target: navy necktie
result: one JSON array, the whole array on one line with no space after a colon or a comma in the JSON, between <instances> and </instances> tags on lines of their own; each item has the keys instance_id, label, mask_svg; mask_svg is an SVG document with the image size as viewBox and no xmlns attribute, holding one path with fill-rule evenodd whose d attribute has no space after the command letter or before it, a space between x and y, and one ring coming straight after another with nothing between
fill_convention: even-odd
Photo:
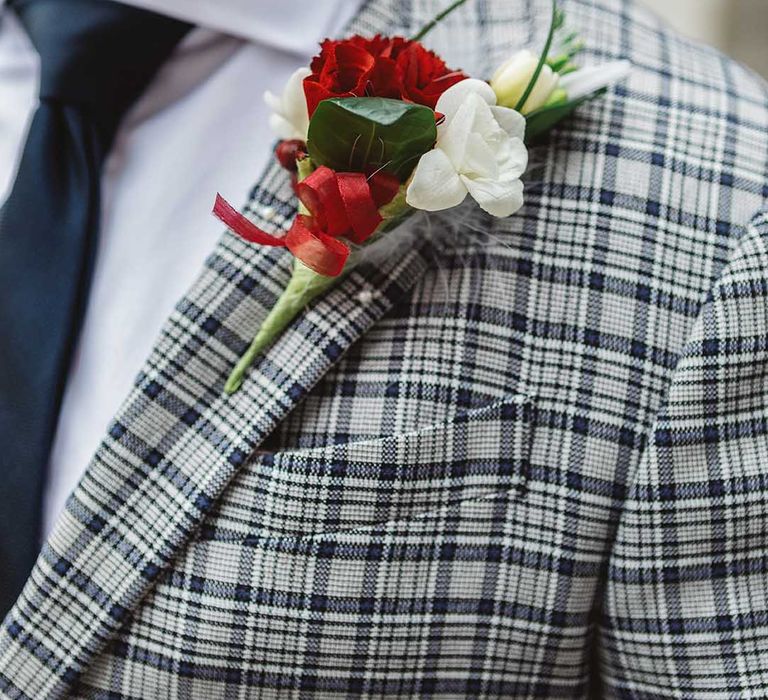
<instances>
[{"instance_id":1,"label":"navy necktie","mask_svg":"<svg viewBox=\"0 0 768 700\"><path fill-rule=\"evenodd\" d=\"M104 0L11 0L10 7L17 13L41 59L40 102L32 121L11 194L0 212L0 617L6 613L22 588L39 550L42 498L48 460L66 378L86 304L98 237L100 170L119 121L190 26L153 13Z\"/></svg>"}]
</instances>

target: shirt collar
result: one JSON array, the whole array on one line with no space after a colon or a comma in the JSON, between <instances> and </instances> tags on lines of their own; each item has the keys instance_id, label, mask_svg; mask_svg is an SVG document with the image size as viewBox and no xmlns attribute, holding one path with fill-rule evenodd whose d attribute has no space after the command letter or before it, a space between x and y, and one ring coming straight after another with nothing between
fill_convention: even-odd
<instances>
[{"instance_id":1,"label":"shirt collar","mask_svg":"<svg viewBox=\"0 0 768 700\"><path fill-rule=\"evenodd\" d=\"M364 0L326 0L310 2L303 0L259 0L258 4L250 0L119 0L128 4L141 7L207 28L269 46L305 57L316 54L317 45L323 38L337 35L352 18L362 5Z\"/></svg>"}]
</instances>

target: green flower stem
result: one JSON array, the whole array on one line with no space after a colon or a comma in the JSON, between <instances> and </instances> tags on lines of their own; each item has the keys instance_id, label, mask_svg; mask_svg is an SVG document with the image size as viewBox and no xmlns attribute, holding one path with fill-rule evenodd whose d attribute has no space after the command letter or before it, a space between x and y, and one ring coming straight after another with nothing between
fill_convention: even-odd
<instances>
[{"instance_id":1,"label":"green flower stem","mask_svg":"<svg viewBox=\"0 0 768 700\"><path fill-rule=\"evenodd\" d=\"M330 277L318 274L296 259L294 260L293 271L288 284L263 322L251 344L232 371L227 380L224 389L227 395L231 395L239 389L249 368L261 353L271 345L282 332L301 312L314 299L334 286L346 272L353 268L359 257L359 249L353 249L344 271L339 277ZM380 209L383 220L378 230L365 244L372 243L379 237L398 225L414 211L405 202L406 185L402 185L398 193L391 202ZM308 159L299 162L299 178L303 179L312 169ZM299 207L299 213L308 213L301 203Z\"/></svg>"},{"instance_id":2,"label":"green flower stem","mask_svg":"<svg viewBox=\"0 0 768 700\"><path fill-rule=\"evenodd\" d=\"M427 34L441 21L451 13L466 2L466 0L456 0L444 10L437 15L415 35L410 39L413 41L419 41Z\"/></svg>"},{"instance_id":3,"label":"green flower stem","mask_svg":"<svg viewBox=\"0 0 768 700\"><path fill-rule=\"evenodd\" d=\"M552 0L552 16L547 38L536 68L523 94L514 108L516 111L521 112L534 88L546 61L552 44L555 32L562 26L563 16L560 12L557 5L557 0Z\"/></svg>"},{"instance_id":4,"label":"green flower stem","mask_svg":"<svg viewBox=\"0 0 768 700\"><path fill-rule=\"evenodd\" d=\"M235 393L243 383L247 371L256 358L264 351L312 300L334 285L340 279L336 277L329 277L318 274L296 259L290 281L263 322L256 336L227 379L224 389L228 395Z\"/></svg>"}]
</instances>

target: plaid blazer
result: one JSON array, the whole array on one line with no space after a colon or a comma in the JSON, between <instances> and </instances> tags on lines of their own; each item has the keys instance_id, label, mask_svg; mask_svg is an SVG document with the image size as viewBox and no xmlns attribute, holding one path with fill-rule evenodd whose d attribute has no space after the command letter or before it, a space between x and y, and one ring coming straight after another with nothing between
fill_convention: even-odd
<instances>
[{"instance_id":1,"label":"plaid blazer","mask_svg":"<svg viewBox=\"0 0 768 700\"><path fill-rule=\"evenodd\" d=\"M763 82L715 52L677 37L632 3L619 0L564 0L570 23L584 35L587 61L627 57L634 65L630 79L581 110L534 149L524 210L439 246L422 235L379 265L363 266L302 314L253 368L239 394L224 396L222 382L288 279L291 259L285 251L253 247L225 233L173 314L0 631L0 693L10 698L221 698L466 697L766 698L768 691L768 96ZM475 0L434 31L429 43L474 75L486 75L515 47L538 44L548 22L547 0ZM410 33L444 4L435 0L371 0L359 13L349 31ZM284 173L272 166L256 184L246 210L263 226L285 231L296 211Z\"/></svg>"}]
</instances>

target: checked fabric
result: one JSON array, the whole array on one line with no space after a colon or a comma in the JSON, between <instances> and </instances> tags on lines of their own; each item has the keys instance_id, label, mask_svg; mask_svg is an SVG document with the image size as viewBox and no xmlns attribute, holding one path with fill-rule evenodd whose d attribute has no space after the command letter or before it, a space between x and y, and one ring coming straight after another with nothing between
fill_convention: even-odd
<instances>
[{"instance_id":1,"label":"checked fabric","mask_svg":"<svg viewBox=\"0 0 768 700\"><path fill-rule=\"evenodd\" d=\"M397 252L352 274L298 318L253 368L241 390L230 398L221 392L226 376L286 282L292 261L283 251L258 249L224 233L190 292L180 301L0 631L0 693L11 698L690 698L711 700L768 697L768 414L768 92L761 80L712 50L681 39L629 0L564 0L569 22L585 40L584 64L625 57L634 65L629 79L580 111L533 150L524 207L517 215L443 237L423 223ZM433 47L472 74L486 75L517 46L534 45L547 29L549 3L542 0L480 0L467 4L429 37ZM350 31L412 34L441 5L435 0L371 0L353 22ZM290 184L276 165L257 182L245 211L267 230L287 230L295 212Z\"/></svg>"}]
</instances>

